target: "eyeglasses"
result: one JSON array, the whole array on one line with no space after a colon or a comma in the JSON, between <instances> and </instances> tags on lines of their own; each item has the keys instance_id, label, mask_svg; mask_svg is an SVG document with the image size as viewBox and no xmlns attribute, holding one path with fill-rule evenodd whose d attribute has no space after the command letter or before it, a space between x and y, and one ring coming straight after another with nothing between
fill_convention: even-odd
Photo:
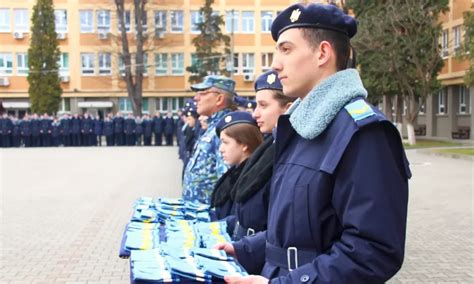
<instances>
[{"instance_id":1,"label":"eyeglasses","mask_svg":"<svg viewBox=\"0 0 474 284\"><path fill-rule=\"evenodd\" d=\"M213 93L214 94L220 94L220 92L213 90L204 90L206 91L201 91L197 92L198 95L203 96Z\"/></svg>"}]
</instances>

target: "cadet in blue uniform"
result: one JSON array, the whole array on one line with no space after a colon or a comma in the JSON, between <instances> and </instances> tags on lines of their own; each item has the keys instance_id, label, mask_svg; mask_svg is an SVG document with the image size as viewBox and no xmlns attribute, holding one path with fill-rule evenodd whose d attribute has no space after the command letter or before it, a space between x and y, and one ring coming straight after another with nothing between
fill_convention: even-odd
<instances>
[{"instance_id":1,"label":"cadet in blue uniform","mask_svg":"<svg viewBox=\"0 0 474 284\"><path fill-rule=\"evenodd\" d=\"M104 130L103 128L104 135L106 138L106 145L109 146L113 146L114 144L114 122L111 114L109 112L106 117L104 123Z\"/></svg>"},{"instance_id":2,"label":"cadet in blue uniform","mask_svg":"<svg viewBox=\"0 0 474 284\"><path fill-rule=\"evenodd\" d=\"M135 136L136 126L135 119L132 114L128 114L128 115L124 122L124 132L126 141L126 145L129 146L135 145Z\"/></svg>"},{"instance_id":3,"label":"cadet in blue uniform","mask_svg":"<svg viewBox=\"0 0 474 284\"><path fill-rule=\"evenodd\" d=\"M168 112L166 117L163 120L163 124L165 140L167 146L172 146L173 144L173 136L175 127L175 123L171 112Z\"/></svg>"},{"instance_id":4,"label":"cadet in blue uniform","mask_svg":"<svg viewBox=\"0 0 474 284\"><path fill-rule=\"evenodd\" d=\"M62 137L63 146L68 147L72 145L71 138L71 117L67 114L65 114L60 120L61 129Z\"/></svg>"},{"instance_id":5,"label":"cadet in blue uniform","mask_svg":"<svg viewBox=\"0 0 474 284\"><path fill-rule=\"evenodd\" d=\"M211 206L214 210L215 216L213 216L213 220L220 220L233 215L234 207L234 201L232 197L232 191L235 183L239 177L246 163L248 158L263 141L263 137L259 130L256 122L248 112L242 111L236 111L228 114L216 125L216 134L220 137L221 143L219 149L226 164L231 168L217 181L212 195Z\"/></svg>"},{"instance_id":6,"label":"cadet in blue uniform","mask_svg":"<svg viewBox=\"0 0 474 284\"><path fill-rule=\"evenodd\" d=\"M234 109L233 98L235 82L226 76L207 76L202 83L192 85L192 90L196 91L197 111L199 115L208 117L207 121L208 125L206 129L197 141L193 153L188 162L186 168L183 183L183 199L191 201L197 201L208 204L210 203L210 198L216 182L228 169L222 159L219 149L220 142L215 131L216 124L229 112Z\"/></svg>"},{"instance_id":7,"label":"cadet in blue uniform","mask_svg":"<svg viewBox=\"0 0 474 284\"><path fill-rule=\"evenodd\" d=\"M125 145L124 124L124 119L121 113L119 111L114 118L113 120L114 122L114 129L115 145L120 146L121 146Z\"/></svg>"},{"instance_id":8,"label":"cadet in blue uniform","mask_svg":"<svg viewBox=\"0 0 474 284\"><path fill-rule=\"evenodd\" d=\"M40 130L41 142L41 146L46 147L50 147L51 145L51 127L52 121L48 114L46 113L45 112L40 121Z\"/></svg>"},{"instance_id":9,"label":"cadet in blue uniform","mask_svg":"<svg viewBox=\"0 0 474 284\"><path fill-rule=\"evenodd\" d=\"M35 112L32 117L30 127L31 125L32 142L32 146L35 147L39 147L41 146L40 133L40 121L38 116Z\"/></svg>"},{"instance_id":10,"label":"cadet in blue uniform","mask_svg":"<svg viewBox=\"0 0 474 284\"><path fill-rule=\"evenodd\" d=\"M6 113L4 113L2 118L0 121L0 130L2 147L8 148L11 147L11 139L13 128L13 124L11 120Z\"/></svg>"},{"instance_id":11,"label":"cadet in blue uniform","mask_svg":"<svg viewBox=\"0 0 474 284\"><path fill-rule=\"evenodd\" d=\"M186 122L183 135L183 143L179 146L183 148L183 154L182 152L183 160L183 172L192 154L194 147L195 143L197 139L195 128L196 128L197 120L198 115L195 109L189 108L185 113Z\"/></svg>"},{"instance_id":12,"label":"cadet in blue uniform","mask_svg":"<svg viewBox=\"0 0 474 284\"><path fill-rule=\"evenodd\" d=\"M163 120L161 117L161 116L160 112L157 112L154 117L153 120L153 129L155 140L155 146L160 146L162 145L163 125Z\"/></svg>"},{"instance_id":13,"label":"cadet in blue uniform","mask_svg":"<svg viewBox=\"0 0 474 284\"><path fill-rule=\"evenodd\" d=\"M271 182L267 231L245 238L237 243L217 246L235 254L240 263L249 270L264 264L261 276L227 277L226 281L244 283L311 283L383 283L392 277L401 267L404 256L408 193L408 179L411 175L398 131L380 112L365 101L367 93L356 69L346 69L350 53L350 38L354 36L357 28L355 20L332 5L310 4L306 5L294 4L278 15L272 25L272 38L278 42L272 65L281 81L285 95L298 98L287 113L279 118L275 142L274 173Z\"/></svg>"},{"instance_id":14,"label":"cadet in blue uniform","mask_svg":"<svg viewBox=\"0 0 474 284\"><path fill-rule=\"evenodd\" d=\"M61 143L61 124L57 118L54 118L51 124L51 130L52 146L58 147Z\"/></svg>"},{"instance_id":15,"label":"cadet in blue uniform","mask_svg":"<svg viewBox=\"0 0 474 284\"><path fill-rule=\"evenodd\" d=\"M74 114L72 119L71 120L71 134L72 146L81 146L81 119L78 114Z\"/></svg>"},{"instance_id":16,"label":"cadet in blue uniform","mask_svg":"<svg viewBox=\"0 0 474 284\"><path fill-rule=\"evenodd\" d=\"M143 145L142 144L143 130L143 120L142 118L138 116L135 120L136 125L135 132L135 144L139 146Z\"/></svg>"},{"instance_id":17,"label":"cadet in blue uniform","mask_svg":"<svg viewBox=\"0 0 474 284\"><path fill-rule=\"evenodd\" d=\"M239 178L236 182L232 190L232 194L235 205L235 221L229 218L228 227L233 228L232 233L232 237L234 241L238 240L245 236L254 234L267 229L267 219L269 196L270 180L272 176L274 152L275 146L272 131L276 126L277 122L279 116L286 112L295 98L284 96L282 90L282 86L275 71L268 71L260 76L255 82L255 86L257 105L253 115L261 131L264 135L264 141L249 158ZM260 273L261 267L255 271L248 271L255 273Z\"/></svg>"},{"instance_id":18,"label":"cadet in blue uniform","mask_svg":"<svg viewBox=\"0 0 474 284\"><path fill-rule=\"evenodd\" d=\"M15 117L13 118L12 119L13 126L12 135L12 146L15 147L20 147L21 143L21 132L20 134L21 128L20 130L21 121Z\"/></svg>"},{"instance_id":19,"label":"cadet in blue uniform","mask_svg":"<svg viewBox=\"0 0 474 284\"><path fill-rule=\"evenodd\" d=\"M32 146L31 135L31 126L30 117L27 113L23 118L20 125L20 129L21 137L23 141L25 147L30 147Z\"/></svg>"},{"instance_id":20,"label":"cadet in blue uniform","mask_svg":"<svg viewBox=\"0 0 474 284\"><path fill-rule=\"evenodd\" d=\"M146 114L144 115L143 124L143 130L144 142L144 146L151 146L152 137L153 133L153 122L148 114Z\"/></svg>"},{"instance_id":21,"label":"cadet in blue uniform","mask_svg":"<svg viewBox=\"0 0 474 284\"><path fill-rule=\"evenodd\" d=\"M94 129L94 133L95 137L94 141L94 145L102 146L103 125L103 121L98 114L93 121Z\"/></svg>"}]
</instances>

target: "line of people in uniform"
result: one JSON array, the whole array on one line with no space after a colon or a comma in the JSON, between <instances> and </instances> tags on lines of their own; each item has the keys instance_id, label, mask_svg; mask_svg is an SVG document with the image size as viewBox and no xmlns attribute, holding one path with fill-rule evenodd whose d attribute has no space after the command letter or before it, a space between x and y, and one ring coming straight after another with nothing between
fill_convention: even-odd
<instances>
[{"instance_id":1,"label":"line of people in uniform","mask_svg":"<svg viewBox=\"0 0 474 284\"><path fill-rule=\"evenodd\" d=\"M197 116L205 118L206 127L199 131L191 152L184 166L182 198L187 201L197 201L212 205L214 220L226 220L233 242L216 245L215 249L223 250L237 260L251 276L226 276L225 281L229 283L384 283L396 274L403 262L405 246L408 194L408 180L411 174L399 132L378 109L367 102L367 92L351 57L350 39L357 33L357 22L334 5L310 4L293 4L280 13L272 23L271 33L276 45L271 71L260 75L255 84L257 106L253 114L235 110L235 81L222 76L207 76L202 83L193 85L196 113L187 111L195 120Z\"/></svg>"},{"instance_id":2,"label":"line of people in uniform","mask_svg":"<svg viewBox=\"0 0 474 284\"><path fill-rule=\"evenodd\" d=\"M102 146L104 138L106 146L160 146L164 144L170 146L174 144L177 130L177 121L169 111L163 118L159 112L152 116L145 114L141 117L134 117L131 113L125 117L119 112L114 116L110 112L103 120L98 116L92 116L87 112L83 115L73 114L75 115L65 114L59 117L50 116L46 113L41 116L35 113L30 115L26 114L22 119L12 116L8 116L5 112L0 118L0 147L6 148L13 147L56 147L62 145L66 147L77 146Z\"/></svg>"}]
</instances>

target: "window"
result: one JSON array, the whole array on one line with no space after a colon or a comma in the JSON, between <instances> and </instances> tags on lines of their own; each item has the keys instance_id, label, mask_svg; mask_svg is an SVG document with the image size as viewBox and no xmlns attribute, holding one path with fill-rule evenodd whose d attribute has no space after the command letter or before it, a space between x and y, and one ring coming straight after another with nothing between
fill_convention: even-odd
<instances>
[{"instance_id":1,"label":"window","mask_svg":"<svg viewBox=\"0 0 474 284\"><path fill-rule=\"evenodd\" d=\"M60 75L68 75L69 73L69 58L68 53L61 53L58 64L60 69L59 70Z\"/></svg>"},{"instance_id":2,"label":"window","mask_svg":"<svg viewBox=\"0 0 474 284\"><path fill-rule=\"evenodd\" d=\"M131 101L127 98L119 98L119 110L120 112L129 113L133 111Z\"/></svg>"},{"instance_id":3,"label":"window","mask_svg":"<svg viewBox=\"0 0 474 284\"><path fill-rule=\"evenodd\" d=\"M100 53L98 54L99 60L99 74L102 75L110 75L111 73L111 53Z\"/></svg>"},{"instance_id":4,"label":"window","mask_svg":"<svg viewBox=\"0 0 474 284\"><path fill-rule=\"evenodd\" d=\"M82 68L81 71L83 75L92 75L95 73L94 70L94 61L95 57L93 53L81 53L81 64Z\"/></svg>"},{"instance_id":5,"label":"window","mask_svg":"<svg viewBox=\"0 0 474 284\"><path fill-rule=\"evenodd\" d=\"M59 112L61 113L70 112L71 110L70 98L62 98L61 101L60 108Z\"/></svg>"},{"instance_id":6,"label":"window","mask_svg":"<svg viewBox=\"0 0 474 284\"><path fill-rule=\"evenodd\" d=\"M159 76L160 75L166 75L168 72L168 57L166 53L156 53L155 56L155 74Z\"/></svg>"},{"instance_id":7,"label":"window","mask_svg":"<svg viewBox=\"0 0 474 284\"><path fill-rule=\"evenodd\" d=\"M0 10L0 32L10 32L10 13L9 9L3 8L1 9Z\"/></svg>"},{"instance_id":8,"label":"window","mask_svg":"<svg viewBox=\"0 0 474 284\"><path fill-rule=\"evenodd\" d=\"M457 51L461 46L461 26L457 26L453 28L454 40L454 50Z\"/></svg>"},{"instance_id":9,"label":"window","mask_svg":"<svg viewBox=\"0 0 474 284\"><path fill-rule=\"evenodd\" d=\"M17 74L21 75L20 74L24 75L28 74L29 69L28 64L28 57L27 53L17 53Z\"/></svg>"},{"instance_id":10,"label":"window","mask_svg":"<svg viewBox=\"0 0 474 284\"><path fill-rule=\"evenodd\" d=\"M265 72L270 70L271 69L271 65L273 60L273 53L262 53L262 72Z\"/></svg>"},{"instance_id":11,"label":"window","mask_svg":"<svg viewBox=\"0 0 474 284\"><path fill-rule=\"evenodd\" d=\"M442 56L443 58L448 56L449 55L448 48L448 30L443 30L442 33L442 37L441 48Z\"/></svg>"},{"instance_id":12,"label":"window","mask_svg":"<svg viewBox=\"0 0 474 284\"><path fill-rule=\"evenodd\" d=\"M155 11L155 31L158 31L162 32L166 31L166 11Z\"/></svg>"},{"instance_id":13,"label":"window","mask_svg":"<svg viewBox=\"0 0 474 284\"><path fill-rule=\"evenodd\" d=\"M13 70L13 65L12 54L10 53L0 53L0 75L11 74L12 74Z\"/></svg>"},{"instance_id":14,"label":"window","mask_svg":"<svg viewBox=\"0 0 474 284\"><path fill-rule=\"evenodd\" d=\"M227 33L239 32L238 22L239 16L239 12L237 11L229 11L227 12L226 13L226 29Z\"/></svg>"},{"instance_id":15,"label":"window","mask_svg":"<svg viewBox=\"0 0 474 284\"><path fill-rule=\"evenodd\" d=\"M130 32L131 18L131 14L130 10L125 10L124 12L124 16L125 30L126 32ZM121 27L121 23L118 19L118 31L120 34L122 29Z\"/></svg>"},{"instance_id":16,"label":"window","mask_svg":"<svg viewBox=\"0 0 474 284\"><path fill-rule=\"evenodd\" d=\"M164 97L162 98L157 98L156 101L156 110L160 111L161 112L166 112L168 111L169 103L169 98Z\"/></svg>"},{"instance_id":17,"label":"window","mask_svg":"<svg viewBox=\"0 0 474 284\"><path fill-rule=\"evenodd\" d=\"M247 73L255 73L255 61L254 54L252 53L243 53L242 56L242 71L244 74Z\"/></svg>"},{"instance_id":18,"label":"window","mask_svg":"<svg viewBox=\"0 0 474 284\"><path fill-rule=\"evenodd\" d=\"M147 30L147 15L146 11L142 12L144 13L142 17L142 30L144 34ZM136 18L135 21L135 31L137 31L138 23Z\"/></svg>"},{"instance_id":19,"label":"window","mask_svg":"<svg viewBox=\"0 0 474 284\"><path fill-rule=\"evenodd\" d=\"M462 114L466 114L470 113L469 104L470 97L469 90L467 87L463 86L459 86L459 94L458 92L459 98L459 113Z\"/></svg>"},{"instance_id":20,"label":"window","mask_svg":"<svg viewBox=\"0 0 474 284\"><path fill-rule=\"evenodd\" d=\"M177 10L175 11L171 11L171 32L177 32L175 33L183 32L183 12L181 11L177 11Z\"/></svg>"},{"instance_id":21,"label":"window","mask_svg":"<svg viewBox=\"0 0 474 284\"><path fill-rule=\"evenodd\" d=\"M173 111L171 112L176 112L184 106L184 97L163 97L161 98L157 98L156 101L156 110L163 113L164 112Z\"/></svg>"},{"instance_id":22,"label":"window","mask_svg":"<svg viewBox=\"0 0 474 284\"><path fill-rule=\"evenodd\" d=\"M443 89L439 91L438 96L438 114L446 114L447 112L447 106L446 108L447 102L447 88L443 88Z\"/></svg>"},{"instance_id":23,"label":"window","mask_svg":"<svg viewBox=\"0 0 474 284\"><path fill-rule=\"evenodd\" d=\"M23 32L28 32L29 30L29 23L28 10L26 9L14 9L14 31Z\"/></svg>"},{"instance_id":24,"label":"window","mask_svg":"<svg viewBox=\"0 0 474 284\"><path fill-rule=\"evenodd\" d=\"M94 29L93 24L93 11L91 10L80 10L80 32L83 33L92 33Z\"/></svg>"},{"instance_id":25,"label":"window","mask_svg":"<svg viewBox=\"0 0 474 284\"><path fill-rule=\"evenodd\" d=\"M271 27L273 15L272 11L262 11L261 14L261 31L264 32L269 32L271 31Z\"/></svg>"},{"instance_id":26,"label":"window","mask_svg":"<svg viewBox=\"0 0 474 284\"><path fill-rule=\"evenodd\" d=\"M174 75L180 75L184 74L184 54L182 53L172 53L171 56L171 69L172 67L171 73Z\"/></svg>"},{"instance_id":27,"label":"window","mask_svg":"<svg viewBox=\"0 0 474 284\"><path fill-rule=\"evenodd\" d=\"M203 22L203 15L198 11L191 11L191 33L199 33L200 31L197 25Z\"/></svg>"},{"instance_id":28,"label":"window","mask_svg":"<svg viewBox=\"0 0 474 284\"><path fill-rule=\"evenodd\" d=\"M125 74L125 68L124 59L122 54L119 54L118 57L118 63L120 75L124 76Z\"/></svg>"},{"instance_id":29,"label":"window","mask_svg":"<svg viewBox=\"0 0 474 284\"><path fill-rule=\"evenodd\" d=\"M104 31L109 32L110 30L110 10L98 10L97 13L97 25L98 31Z\"/></svg>"},{"instance_id":30,"label":"window","mask_svg":"<svg viewBox=\"0 0 474 284\"><path fill-rule=\"evenodd\" d=\"M424 113L425 115L425 101L420 97L419 99L418 97L419 110L419 114L423 115Z\"/></svg>"},{"instance_id":31,"label":"window","mask_svg":"<svg viewBox=\"0 0 474 284\"><path fill-rule=\"evenodd\" d=\"M228 58L228 65L226 69L227 69L227 71L232 73L233 74L239 73L239 54L234 52L233 59L229 60Z\"/></svg>"},{"instance_id":32,"label":"window","mask_svg":"<svg viewBox=\"0 0 474 284\"><path fill-rule=\"evenodd\" d=\"M149 109L148 98L142 98L142 112L147 114L149 113Z\"/></svg>"},{"instance_id":33,"label":"window","mask_svg":"<svg viewBox=\"0 0 474 284\"><path fill-rule=\"evenodd\" d=\"M145 53L143 55L143 75L148 75L148 66L149 68L148 61L148 55L149 54Z\"/></svg>"},{"instance_id":34,"label":"window","mask_svg":"<svg viewBox=\"0 0 474 284\"><path fill-rule=\"evenodd\" d=\"M56 10L54 11L55 19L55 28L57 33L63 33L67 32L67 11L65 10Z\"/></svg>"},{"instance_id":35,"label":"window","mask_svg":"<svg viewBox=\"0 0 474 284\"><path fill-rule=\"evenodd\" d=\"M254 31L254 12L250 11L243 11L242 14L242 32L245 33L253 33Z\"/></svg>"}]
</instances>

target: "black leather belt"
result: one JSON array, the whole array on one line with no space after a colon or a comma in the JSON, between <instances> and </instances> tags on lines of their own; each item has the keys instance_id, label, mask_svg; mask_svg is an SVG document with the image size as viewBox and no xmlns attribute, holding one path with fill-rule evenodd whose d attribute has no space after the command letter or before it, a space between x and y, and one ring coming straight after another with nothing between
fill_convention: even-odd
<instances>
[{"instance_id":1,"label":"black leather belt","mask_svg":"<svg viewBox=\"0 0 474 284\"><path fill-rule=\"evenodd\" d=\"M291 271L297 268L302 265L312 262L319 254L314 250L303 249L299 249L295 247L282 248L271 244L267 242L266 245L266 261L273 265L284 268L289 271Z\"/></svg>"}]
</instances>

